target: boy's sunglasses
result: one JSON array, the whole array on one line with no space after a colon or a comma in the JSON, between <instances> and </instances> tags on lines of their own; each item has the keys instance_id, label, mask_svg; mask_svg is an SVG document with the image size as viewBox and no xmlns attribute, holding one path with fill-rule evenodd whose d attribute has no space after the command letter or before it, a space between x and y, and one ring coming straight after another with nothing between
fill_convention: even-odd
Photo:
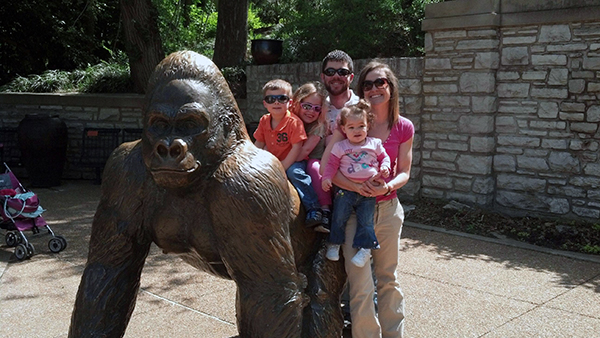
<instances>
[{"instance_id":1,"label":"boy's sunglasses","mask_svg":"<svg viewBox=\"0 0 600 338\"><path fill-rule=\"evenodd\" d=\"M388 79L386 78L378 78L373 81L363 81L362 86L362 87L364 91L368 91L372 90L374 86L379 89L386 87L388 83Z\"/></svg>"},{"instance_id":2,"label":"boy's sunglasses","mask_svg":"<svg viewBox=\"0 0 600 338\"><path fill-rule=\"evenodd\" d=\"M320 113L321 111L321 106L319 105L315 105L308 103L301 103L300 106L305 110L313 110L317 113Z\"/></svg>"},{"instance_id":3,"label":"boy's sunglasses","mask_svg":"<svg viewBox=\"0 0 600 338\"><path fill-rule=\"evenodd\" d=\"M344 68L335 69L333 68L328 68L324 70L323 73L324 74L329 77L333 76L337 73L340 76L347 76L353 73L348 69Z\"/></svg>"},{"instance_id":4,"label":"boy's sunglasses","mask_svg":"<svg viewBox=\"0 0 600 338\"><path fill-rule=\"evenodd\" d=\"M264 101L269 104L272 104L276 102L277 101L282 104L286 103L291 99L286 95L268 95L264 97Z\"/></svg>"}]
</instances>

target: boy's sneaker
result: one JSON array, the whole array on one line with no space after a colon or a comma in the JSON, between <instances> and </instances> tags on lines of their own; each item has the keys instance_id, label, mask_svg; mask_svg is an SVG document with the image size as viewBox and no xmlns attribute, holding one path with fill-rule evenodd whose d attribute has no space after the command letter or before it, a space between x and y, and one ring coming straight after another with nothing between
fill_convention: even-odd
<instances>
[{"instance_id":1,"label":"boy's sneaker","mask_svg":"<svg viewBox=\"0 0 600 338\"><path fill-rule=\"evenodd\" d=\"M321 210L319 209L310 209L307 213L305 221L305 226L308 227L313 227L321 223L322 221L323 215Z\"/></svg>"},{"instance_id":2,"label":"boy's sneaker","mask_svg":"<svg viewBox=\"0 0 600 338\"><path fill-rule=\"evenodd\" d=\"M331 211L327 210L323 210L322 213L322 219L321 224L315 227L314 230L318 232L326 233L330 233L331 223Z\"/></svg>"},{"instance_id":3,"label":"boy's sneaker","mask_svg":"<svg viewBox=\"0 0 600 338\"><path fill-rule=\"evenodd\" d=\"M361 248L354 256L351 260L351 261L355 266L359 267L363 267L366 263L366 262L370 260L371 250L369 249Z\"/></svg>"},{"instance_id":4,"label":"boy's sneaker","mask_svg":"<svg viewBox=\"0 0 600 338\"><path fill-rule=\"evenodd\" d=\"M327 244L327 249L326 258L332 261L338 261L339 259L339 255L340 245L338 244Z\"/></svg>"}]
</instances>

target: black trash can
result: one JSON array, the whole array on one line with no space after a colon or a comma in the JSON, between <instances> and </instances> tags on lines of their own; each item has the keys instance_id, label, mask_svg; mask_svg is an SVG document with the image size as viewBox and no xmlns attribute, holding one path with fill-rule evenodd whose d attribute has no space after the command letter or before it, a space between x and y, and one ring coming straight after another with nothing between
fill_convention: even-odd
<instances>
[{"instance_id":1,"label":"black trash can","mask_svg":"<svg viewBox=\"0 0 600 338\"><path fill-rule=\"evenodd\" d=\"M66 153L68 141L68 130L64 121L60 119L58 115L40 114L28 114L19 124L17 132L18 136L19 146L21 153L21 160L28 174L33 187L51 187L60 185L60 182L66 160Z\"/></svg>"}]
</instances>

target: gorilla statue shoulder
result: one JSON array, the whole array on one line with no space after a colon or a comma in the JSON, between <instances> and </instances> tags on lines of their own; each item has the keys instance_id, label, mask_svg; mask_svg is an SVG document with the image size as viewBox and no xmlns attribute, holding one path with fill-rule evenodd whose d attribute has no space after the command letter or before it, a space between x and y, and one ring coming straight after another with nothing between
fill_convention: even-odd
<instances>
[{"instance_id":1,"label":"gorilla statue shoulder","mask_svg":"<svg viewBox=\"0 0 600 338\"><path fill-rule=\"evenodd\" d=\"M303 226L304 213L295 190L289 183L280 162L269 153L254 147L249 138L241 114L225 80L216 66L206 57L189 51L170 54L156 68L149 82L144 109L144 130L141 140L124 144L115 150L108 161L103 175L102 196L93 221L88 258L78 291L72 315L69 337L118 337L123 336L135 305L142 269L152 242L166 253L176 254L196 268L237 282L236 316L240 337L264 338L305 337L340 337L343 323L338 301L345 279L342 263L324 260L323 237Z\"/></svg>"}]
</instances>

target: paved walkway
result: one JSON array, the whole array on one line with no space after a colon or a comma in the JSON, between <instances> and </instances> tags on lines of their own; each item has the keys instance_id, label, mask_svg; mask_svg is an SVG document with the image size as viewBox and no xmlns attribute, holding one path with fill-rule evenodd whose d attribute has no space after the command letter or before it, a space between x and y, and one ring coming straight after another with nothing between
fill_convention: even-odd
<instances>
[{"instance_id":1,"label":"paved walkway","mask_svg":"<svg viewBox=\"0 0 600 338\"><path fill-rule=\"evenodd\" d=\"M472 236L466 237L409 224L404 229L399 275L407 302L406 337L519 337L600 337L600 257L582 256L583 259L565 257L554 251L543 252L507 245L502 242L488 242ZM100 187L84 181L68 181L58 188L35 190L47 211L44 215L55 232L67 238L68 248L59 254L51 254L47 247L49 235L31 238L38 254L20 263L12 254L13 250L0 241L0 337L66 337L75 296L86 259L91 224L100 192ZM154 246L144 269L137 304L125 336L130 337L192 337L229 338L237 335L234 306L235 284L195 270L174 256L164 255Z\"/></svg>"}]
</instances>

